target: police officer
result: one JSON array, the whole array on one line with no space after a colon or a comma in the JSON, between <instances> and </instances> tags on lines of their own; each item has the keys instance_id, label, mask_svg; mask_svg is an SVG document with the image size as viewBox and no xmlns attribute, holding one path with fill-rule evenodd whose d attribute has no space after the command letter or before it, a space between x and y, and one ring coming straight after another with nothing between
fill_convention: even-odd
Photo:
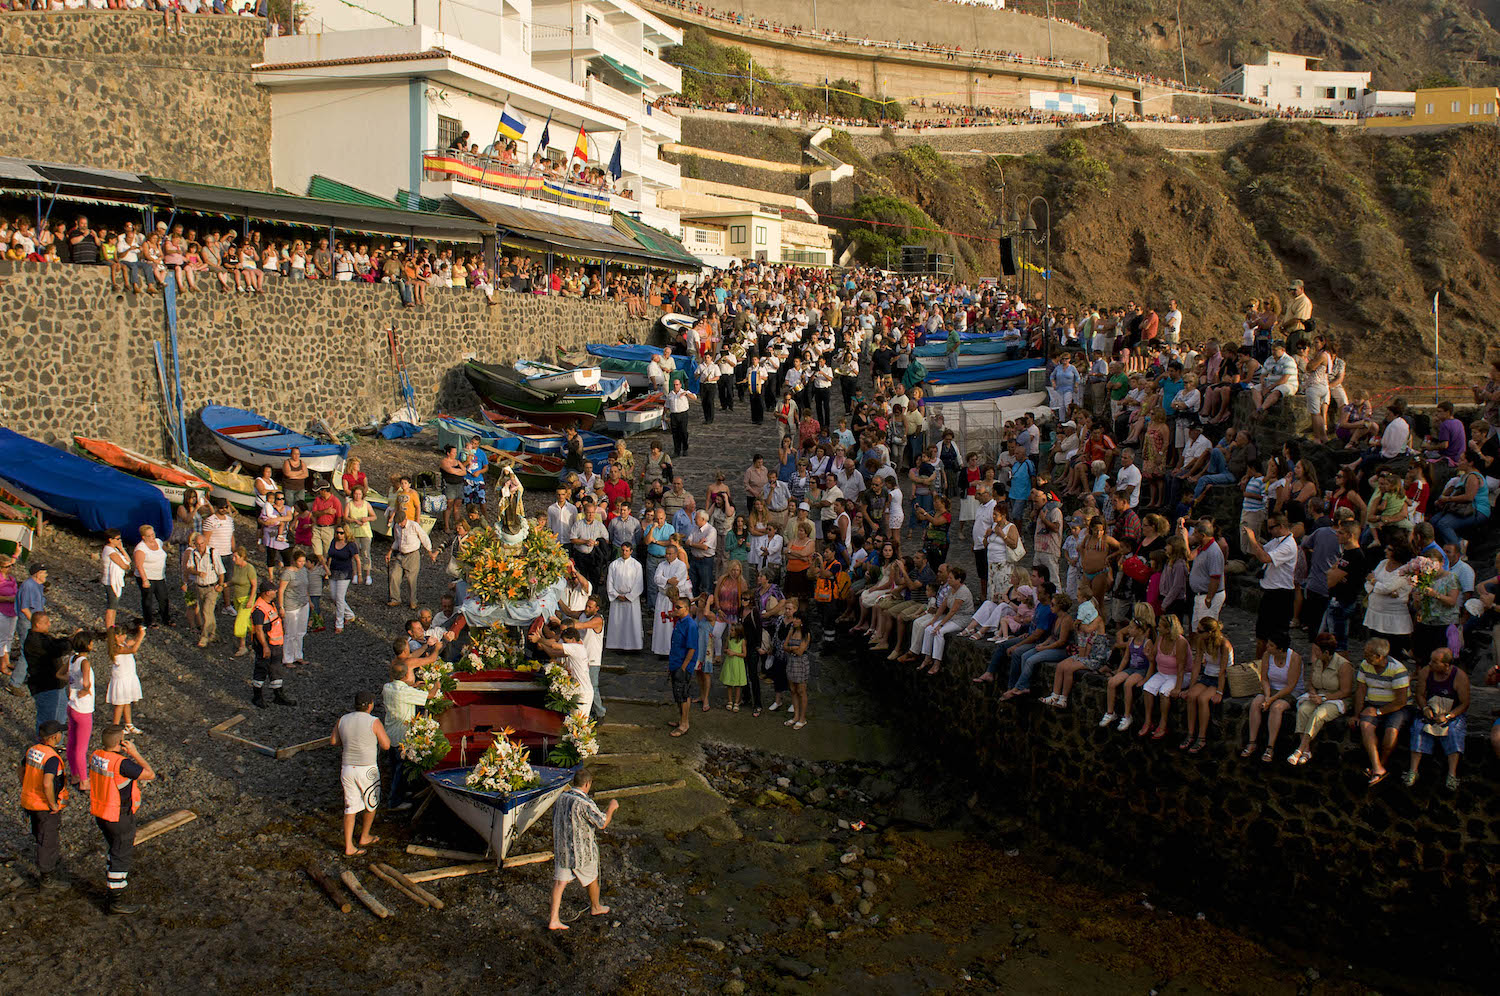
<instances>
[{"instance_id":1,"label":"police officer","mask_svg":"<svg viewBox=\"0 0 1500 996\"><path fill-rule=\"evenodd\" d=\"M135 816L140 800L139 784L155 780L155 773L132 744L124 740L124 728L118 724L111 724L103 729L101 748L90 754L88 767L91 811L104 837L108 849L107 880L111 901L109 912L116 915L131 915L140 909L126 903L125 898L136 830Z\"/></svg>"},{"instance_id":2,"label":"police officer","mask_svg":"<svg viewBox=\"0 0 1500 996\"><path fill-rule=\"evenodd\" d=\"M69 794L63 775L64 765L57 751L65 728L57 720L46 720L39 726L40 741L26 751L20 766L21 806L28 814L36 844L36 861L39 872L39 887L43 889L64 888L66 883L56 877L60 856L59 834L62 810Z\"/></svg>"}]
</instances>

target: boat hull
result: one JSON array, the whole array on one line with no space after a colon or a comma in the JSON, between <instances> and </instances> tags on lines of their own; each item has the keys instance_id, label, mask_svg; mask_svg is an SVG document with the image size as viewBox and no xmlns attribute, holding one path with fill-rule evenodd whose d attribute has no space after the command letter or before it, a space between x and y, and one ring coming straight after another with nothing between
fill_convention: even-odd
<instances>
[{"instance_id":1,"label":"boat hull","mask_svg":"<svg viewBox=\"0 0 1500 996\"><path fill-rule=\"evenodd\" d=\"M498 865L507 855L513 843L543 815L572 781L574 770L536 766L543 783L535 788L504 794L480 792L464 786L464 780L472 769L464 767L428 772L425 777L439 799L461 820L485 840Z\"/></svg>"},{"instance_id":2,"label":"boat hull","mask_svg":"<svg viewBox=\"0 0 1500 996\"><path fill-rule=\"evenodd\" d=\"M589 429L603 410L603 398L564 397L557 400L539 404L523 401L499 399L489 399L494 410L503 416L558 429L573 425L582 430Z\"/></svg>"},{"instance_id":3,"label":"boat hull","mask_svg":"<svg viewBox=\"0 0 1500 996\"><path fill-rule=\"evenodd\" d=\"M587 366L568 369L526 361L518 361L514 367L528 386L542 392L566 393L576 391L593 391L599 388L602 370L597 366Z\"/></svg>"},{"instance_id":4,"label":"boat hull","mask_svg":"<svg viewBox=\"0 0 1500 996\"><path fill-rule=\"evenodd\" d=\"M303 461L312 473L332 474L348 456L348 447L341 444L327 444L249 411L217 405L207 405L200 414L200 419L225 454L245 465L279 467L289 456L293 448L300 449Z\"/></svg>"}]
</instances>

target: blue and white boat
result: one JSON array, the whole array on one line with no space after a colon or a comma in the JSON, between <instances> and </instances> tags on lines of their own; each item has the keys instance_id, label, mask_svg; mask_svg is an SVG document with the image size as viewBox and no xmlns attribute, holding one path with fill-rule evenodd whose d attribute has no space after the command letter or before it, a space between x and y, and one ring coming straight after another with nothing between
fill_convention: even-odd
<instances>
[{"instance_id":1,"label":"blue and white boat","mask_svg":"<svg viewBox=\"0 0 1500 996\"><path fill-rule=\"evenodd\" d=\"M548 810L573 779L576 769L533 766L542 781L538 787L507 793L493 793L470 788L464 783L473 768L469 766L428 772L425 777L439 799L465 823L486 840L497 864L502 862L514 842L540 817Z\"/></svg>"},{"instance_id":2,"label":"blue and white boat","mask_svg":"<svg viewBox=\"0 0 1500 996\"><path fill-rule=\"evenodd\" d=\"M28 505L47 513L76 520L89 530L98 533L113 528L121 530L127 540L134 544L140 527L149 524L163 541L170 536L173 522L172 508L162 491L149 482L104 464L69 453L5 428L0 428L0 484Z\"/></svg>"},{"instance_id":3,"label":"blue and white boat","mask_svg":"<svg viewBox=\"0 0 1500 996\"><path fill-rule=\"evenodd\" d=\"M586 353L597 358L601 368L607 373L624 379L632 389L647 390L653 388L645 370L653 358L660 357L663 351L661 347L625 344L611 345L591 344L586 346ZM675 352L672 358L674 367L684 376L687 389L696 393L699 385L695 365L690 357Z\"/></svg>"},{"instance_id":4,"label":"blue and white boat","mask_svg":"<svg viewBox=\"0 0 1500 996\"><path fill-rule=\"evenodd\" d=\"M487 432L502 442L496 448L507 450L518 450L544 456L563 457L566 453L566 435L562 432L508 417L488 407L482 407L480 413L488 424ZM579 435L583 443L584 458L592 461L597 469L602 466L602 459L614 451L614 442L611 438L597 433L579 430Z\"/></svg>"},{"instance_id":5,"label":"blue and white boat","mask_svg":"<svg viewBox=\"0 0 1500 996\"><path fill-rule=\"evenodd\" d=\"M992 396L1025 385L1028 370L1045 366L1045 360L1033 357L929 374L924 384L929 397L941 399L956 395Z\"/></svg>"},{"instance_id":6,"label":"blue and white boat","mask_svg":"<svg viewBox=\"0 0 1500 996\"><path fill-rule=\"evenodd\" d=\"M304 463L313 473L332 474L343 462L350 449L346 445L325 443L252 412L232 407L211 404L204 407L199 417L221 449L232 459L246 465L279 467L288 458L293 448L299 448Z\"/></svg>"},{"instance_id":7,"label":"blue and white boat","mask_svg":"<svg viewBox=\"0 0 1500 996\"><path fill-rule=\"evenodd\" d=\"M522 447L520 439L491 425L452 415L441 415L434 418L431 424L437 431L439 448L444 449L451 444L464 450L473 438L478 437L483 445L506 451L519 451Z\"/></svg>"},{"instance_id":8,"label":"blue and white boat","mask_svg":"<svg viewBox=\"0 0 1500 996\"><path fill-rule=\"evenodd\" d=\"M1016 357L1025 351L1025 343L1019 339L978 340L961 342L958 357L958 369L990 364ZM918 346L913 354L930 369L940 369L946 358L946 341L941 341Z\"/></svg>"}]
</instances>

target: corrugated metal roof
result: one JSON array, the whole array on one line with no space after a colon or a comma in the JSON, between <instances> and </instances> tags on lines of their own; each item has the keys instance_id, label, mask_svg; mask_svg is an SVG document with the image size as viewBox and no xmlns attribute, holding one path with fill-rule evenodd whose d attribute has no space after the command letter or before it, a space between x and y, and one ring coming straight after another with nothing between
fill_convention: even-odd
<instances>
[{"instance_id":1,"label":"corrugated metal roof","mask_svg":"<svg viewBox=\"0 0 1500 996\"><path fill-rule=\"evenodd\" d=\"M367 206L403 210L409 210L405 206L350 185L315 173L309 180L307 197L317 198Z\"/></svg>"},{"instance_id":2,"label":"corrugated metal roof","mask_svg":"<svg viewBox=\"0 0 1500 996\"><path fill-rule=\"evenodd\" d=\"M701 260L688 251L678 239L623 212L616 212L612 219L615 227L634 239L649 250L677 258L685 263L696 267L701 265Z\"/></svg>"},{"instance_id":3,"label":"corrugated metal roof","mask_svg":"<svg viewBox=\"0 0 1500 996\"><path fill-rule=\"evenodd\" d=\"M542 246L568 250L602 258L622 258L657 266L684 269L687 263L676 256L648 248L612 227L509 206L477 198L454 194L453 199L469 210L493 223L504 233ZM695 259L691 268L699 268Z\"/></svg>"}]
</instances>

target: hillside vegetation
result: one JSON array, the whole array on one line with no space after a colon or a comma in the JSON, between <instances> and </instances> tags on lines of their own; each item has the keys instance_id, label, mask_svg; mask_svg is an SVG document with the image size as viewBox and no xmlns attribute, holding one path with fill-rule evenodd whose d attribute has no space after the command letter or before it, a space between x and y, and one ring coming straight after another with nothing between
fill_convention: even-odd
<instances>
[{"instance_id":1,"label":"hillside vegetation","mask_svg":"<svg viewBox=\"0 0 1500 996\"><path fill-rule=\"evenodd\" d=\"M1000 206L994 164L956 164L923 145L865 160L844 140L830 147L856 165L860 194L849 214L905 227L843 225L862 259L881 264L890 246L916 241L958 256L965 276L998 274L996 235L1012 232L1016 196L1045 195L1052 208L1052 301L1073 305L1145 300L1163 308L1169 296L1183 301L1189 329L1237 339L1243 307L1251 298L1284 297L1291 278L1304 279L1323 325L1348 342L1350 351L1380 384L1430 383L1433 338L1430 302L1434 292L1441 294L1444 369L1481 370L1500 316L1500 140L1494 129L1469 129L1433 136L1399 139L1346 136L1324 125L1271 123L1254 137L1216 157L1180 157L1134 139L1125 129L1093 129L1062 137L1046 153L1004 160L1008 205Z\"/></svg>"}]
</instances>

